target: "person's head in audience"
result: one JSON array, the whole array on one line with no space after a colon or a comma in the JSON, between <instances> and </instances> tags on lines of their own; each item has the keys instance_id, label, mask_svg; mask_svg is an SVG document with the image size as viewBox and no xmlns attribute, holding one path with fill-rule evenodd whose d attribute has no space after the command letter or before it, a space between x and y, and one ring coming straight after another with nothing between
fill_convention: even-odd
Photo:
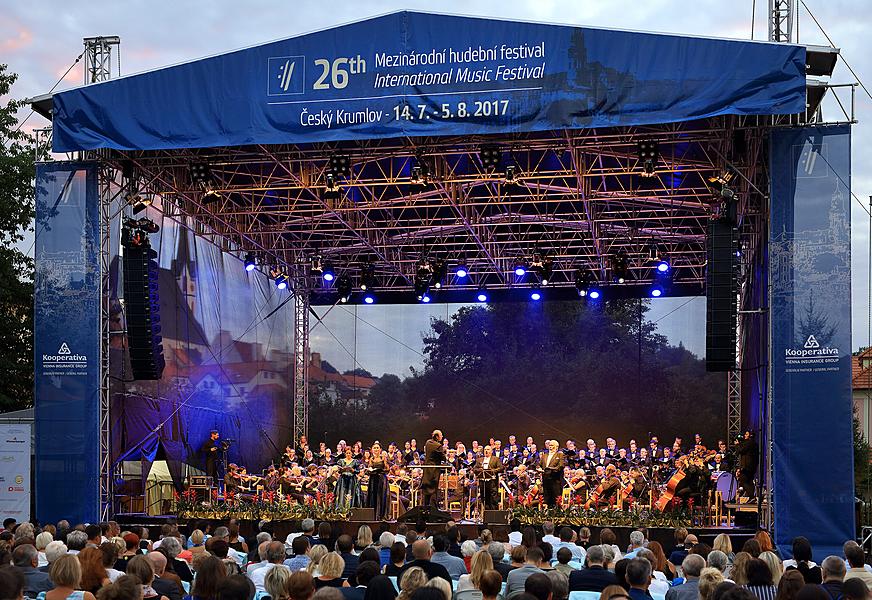
<instances>
[{"instance_id":1,"label":"person's head in audience","mask_svg":"<svg viewBox=\"0 0 872 600\"><path fill-rule=\"evenodd\" d=\"M779 583L783 572L783 567L782 562L774 552L768 551L763 551L760 556L759 559L766 563L772 577L772 582L776 587Z\"/></svg>"},{"instance_id":2,"label":"person's head in audience","mask_svg":"<svg viewBox=\"0 0 872 600\"><path fill-rule=\"evenodd\" d=\"M527 548L525 564L530 566L539 567L542 563L544 559L544 555L541 549L537 547Z\"/></svg>"},{"instance_id":3,"label":"person's head in audience","mask_svg":"<svg viewBox=\"0 0 872 600\"><path fill-rule=\"evenodd\" d=\"M619 585L625 590L629 590L630 586L626 578L626 570L630 559L621 559L615 563L614 570L615 575Z\"/></svg>"},{"instance_id":4,"label":"person's head in audience","mask_svg":"<svg viewBox=\"0 0 872 600\"><path fill-rule=\"evenodd\" d=\"M255 588L252 582L248 578L243 575L233 575L227 577L219 583L216 600L252 600L255 596Z\"/></svg>"},{"instance_id":5,"label":"person's head in audience","mask_svg":"<svg viewBox=\"0 0 872 600\"><path fill-rule=\"evenodd\" d=\"M541 542L538 547L542 551L543 557L541 564L550 567L551 561L553 557L553 546L548 542Z\"/></svg>"},{"instance_id":6,"label":"person's head in audience","mask_svg":"<svg viewBox=\"0 0 872 600\"><path fill-rule=\"evenodd\" d=\"M523 545L520 545L513 547L510 556L511 565L514 567L519 567L523 565L526 561L527 548Z\"/></svg>"},{"instance_id":7,"label":"person's head in audience","mask_svg":"<svg viewBox=\"0 0 872 600\"><path fill-rule=\"evenodd\" d=\"M844 600L866 600L869 596L869 590L863 580L855 577L845 580L841 588L841 592Z\"/></svg>"},{"instance_id":8,"label":"person's head in audience","mask_svg":"<svg viewBox=\"0 0 872 600\"><path fill-rule=\"evenodd\" d=\"M409 600L415 592L427 583L428 577L422 568L418 567L411 567L403 573L398 583L400 588L399 600Z\"/></svg>"},{"instance_id":9,"label":"person's head in audience","mask_svg":"<svg viewBox=\"0 0 872 600\"><path fill-rule=\"evenodd\" d=\"M705 560L701 555L693 554L689 554L682 562L682 571L686 579L693 579L698 578L702 570L705 566Z\"/></svg>"},{"instance_id":10,"label":"person's head in audience","mask_svg":"<svg viewBox=\"0 0 872 600\"><path fill-rule=\"evenodd\" d=\"M713 542L712 548L723 553L727 556L733 553L732 543L730 538L728 534L722 533L716 536Z\"/></svg>"},{"instance_id":11,"label":"person's head in audience","mask_svg":"<svg viewBox=\"0 0 872 600\"><path fill-rule=\"evenodd\" d=\"M604 549L602 545L596 545L589 548L587 552L586 561L588 568L599 567L605 566L605 560Z\"/></svg>"},{"instance_id":12,"label":"person's head in audience","mask_svg":"<svg viewBox=\"0 0 872 600\"><path fill-rule=\"evenodd\" d=\"M616 544L617 539L615 533L609 528L603 528L600 533L600 543L603 545L612 545Z\"/></svg>"},{"instance_id":13,"label":"person's head in audience","mask_svg":"<svg viewBox=\"0 0 872 600\"><path fill-rule=\"evenodd\" d=\"M377 561L363 560L358 565L355 572L355 577L358 585L364 586L368 586L370 581L380 573L380 566Z\"/></svg>"},{"instance_id":14,"label":"person's head in audience","mask_svg":"<svg viewBox=\"0 0 872 600\"><path fill-rule=\"evenodd\" d=\"M775 600L795 600L800 589L805 585L805 581L801 572L796 569L791 569L784 572L778 584L777 592Z\"/></svg>"},{"instance_id":15,"label":"person's head in audience","mask_svg":"<svg viewBox=\"0 0 872 600\"><path fill-rule=\"evenodd\" d=\"M354 545L352 538L348 534L343 534L338 537L336 541L336 551L342 554L347 554L352 552Z\"/></svg>"},{"instance_id":16,"label":"person's head in audience","mask_svg":"<svg viewBox=\"0 0 872 600\"><path fill-rule=\"evenodd\" d=\"M532 573L525 581L524 592L530 594L539 600L551 600L552 590L552 586L551 581L545 573Z\"/></svg>"},{"instance_id":17,"label":"person's head in audience","mask_svg":"<svg viewBox=\"0 0 872 600\"><path fill-rule=\"evenodd\" d=\"M846 560L851 568L864 568L865 562L865 554L863 550L855 540L848 540L843 546L843 552Z\"/></svg>"},{"instance_id":18,"label":"person's head in audience","mask_svg":"<svg viewBox=\"0 0 872 600\"><path fill-rule=\"evenodd\" d=\"M724 580L723 573L718 569L714 567L706 567L700 572L698 587L699 596L700 600L711 600L713 594L715 590Z\"/></svg>"},{"instance_id":19,"label":"person's head in audience","mask_svg":"<svg viewBox=\"0 0 872 600\"><path fill-rule=\"evenodd\" d=\"M406 546L401 542L396 542L390 546L390 562L396 566L401 566L404 564L406 555Z\"/></svg>"},{"instance_id":20,"label":"person's head in audience","mask_svg":"<svg viewBox=\"0 0 872 600\"><path fill-rule=\"evenodd\" d=\"M764 530L759 530L756 534L754 538L758 543L760 547L760 551L764 552L776 550L768 532Z\"/></svg>"},{"instance_id":21,"label":"person's head in audience","mask_svg":"<svg viewBox=\"0 0 872 600\"><path fill-rule=\"evenodd\" d=\"M38 565L38 552L35 546L27 544L21 544L23 545L16 546L12 553L12 560L15 567L28 569L31 568L36 568Z\"/></svg>"},{"instance_id":22,"label":"person's head in audience","mask_svg":"<svg viewBox=\"0 0 872 600\"><path fill-rule=\"evenodd\" d=\"M796 596L796 600L832 600L830 595L822 586L813 584L805 584L799 591Z\"/></svg>"},{"instance_id":23,"label":"person's head in audience","mask_svg":"<svg viewBox=\"0 0 872 600\"><path fill-rule=\"evenodd\" d=\"M798 563L807 563L812 561L812 547L808 539L802 536L797 536L792 541L792 551L793 559Z\"/></svg>"},{"instance_id":24,"label":"person's head in audience","mask_svg":"<svg viewBox=\"0 0 872 600\"><path fill-rule=\"evenodd\" d=\"M49 565L53 563L62 556L67 555L68 549L62 541L52 541L46 546L45 553L46 559Z\"/></svg>"},{"instance_id":25,"label":"person's head in audience","mask_svg":"<svg viewBox=\"0 0 872 600\"><path fill-rule=\"evenodd\" d=\"M573 557L572 553L570 549L566 547L561 547L557 552L556 557L559 564L566 565L571 562Z\"/></svg>"},{"instance_id":26,"label":"person's head in audience","mask_svg":"<svg viewBox=\"0 0 872 600\"><path fill-rule=\"evenodd\" d=\"M638 558L633 558L627 562L625 577L630 588L643 590L647 590L650 584L651 576L651 564L646 560Z\"/></svg>"},{"instance_id":27,"label":"person's head in audience","mask_svg":"<svg viewBox=\"0 0 872 600\"><path fill-rule=\"evenodd\" d=\"M412 545L412 555L415 560L429 560L432 554L433 550L427 540L422 539L420 540L416 540ZM434 547L437 547L437 540L440 540L441 536L436 536L434 539ZM445 547L443 542L439 542L443 544L443 548Z\"/></svg>"},{"instance_id":28,"label":"person's head in audience","mask_svg":"<svg viewBox=\"0 0 872 600\"><path fill-rule=\"evenodd\" d=\"M271 600L287 600L288 596L287 585L292 572L288 569L282 568L272 568L267 573L264 579L264 587Z\"/></svg>"},{"instance_id":29,"label":"person's head in audience","mask_svg":"<svg viewBox=\"0 0 872 600\"><path fill-rule=\"evenodd\" d=\"M25 586L25 579L22 573L16 568L3 564L0 568L0 600L22 600Z\"/></svg>"},{"instance_id":30,"label":"person's head in audience","mask_svg":"<svg viewBox=\"0 0 872 600\"><path fill-rule=\"evenodd\" d=\"M713 593L712 592L711 600L722 600L723 596L732 592L730 591L737 587L735 583L728 581L724 581L716 587Z\"/></svg>"},{"instance_id":31,"label":"person's head in audience","mask_svg":"<svg viewBox=\"0 0 872 600\"><path fill-rule=\"evenodd\" d=\"M522 537L521 544L529 549L538 545L538 537L535 529L531 526L526 526L522 532Z\"/></svg>"},{"instance_id":32,"label":"person's head in audience","mask_svg":"<svg viewBox=\"0 0 872 600\"><path fill-rule=\"evenodd\" d=\"M307 554L310 549L310 545L309 538L303 535L300 535L293 539L291 546L292 552L294 556L302 556Z\"/></svg>"},{"instance_id":33,"label":"person's head in audience","mask_svg":"<svg viewBox=\"0 0 872 600\"><path fill-rule=\"evenodd\" d=\"M100 589L96 596L96 600L141 600L143 596L142 584L136 577L128 575L121 575L115 582Z\"/></svg>"},{"instance_id":34,"label":"person's head in audience","mask_svg":"<svg viewBox=\"0 0 872 600\"><path fill-rule=\"evenodd\" d=\"M312 574L315 570L320 568L320 562L328 553L328 549L322 544L317 544L311 548L309 552L310 562L307 569Z\"/></svg>"},{"instance_id":35,"label":"person's head in audience","mask_svg":"<svg viewBox=\"0 0 872 600\"><path fill-rule=\"evenodd\" d=\"M551 570L545 573L551 583L552 600L567 600L569 593L568 577L559 571L555 570Z\"/></svg>"},{"instance_id":36,"label":"person's head in audience","mask_svg":"<svg viewBox=\"0 0 872 600\"><path fill-rule=\"evenodd\" d=\"M494 562L490 554L487 550L480 550L471 557L469 577L470 581L475 588L479 588L479 583L482 575L485 572L493 569Z\"/></svg>"},{"instance_id":37,"label":"person's head in audience","mask_svg":"<svg viewBox=\"0 0 872 600\"><path fill-rule=\"evenodd\" d=\"M88 541L87 535L84 531L76 530L68 532L66 543L69 551L80 551L86 547Z\"/></svg>"},{"instance_id":38,"label":"person's head in audience","mask_svg":"<svg viewBox=\"0 0 872 600\"><path fill-rule=\"evenodd\" d=\"M758 558L760 553L762 552L759 542L754 538L748 540L743 544L742 551L750 554L754 558Z\"/></svg>"},{"instance_id":39,"label":"person's head in audience","mask_svg":"<svg viewBox=\"0 0 872 600\"><path fill-rule=\"evenodd\" d=\"M505 554L505 547L503 543L498 541L492 541L486 546L486 550L490 555L494 564L502 562L504 558Z\"/></svg>"},{"instance_id":40,"label":"person's head in audience","mask_svg":"<svg viewBox=\"0 0 872 600\"><path fill-rule=\"evenodd\" d=\"M85 526L86 544L97 546L101 543L102 539L102 531L99 525L92 525Z\"/></svg>"},{"instance_id":41,"label":"person's head in audience","mask_svg":"<svg viewBox=\"0 0 872 600\"><path fill-rule=\"evenodd\" d=\"M448 581L440 577L433 577L421 588L414 593L413 598L417 598L421 596L421 590L431 588L439 591L439 596L431 595L424 597L433 600L452 600L453 591L452 586Z\"/></svg>"},{"instance_id":42,"label":"person's head in audience","mask_svg":"<svg viewBox=\"0 0 872 600\"><path fill-rule=\"evenodd\" d=\"M327 581L334 579L341 578L345 565L345 561L339 553L335 552L329 552L320 562L320 579Z\"/></svg>"},{"instance_id":43,"label":"person's head in audience","mask_svg":"<svg viewBox=\"0 0 872 600\"><path fill-rule=\"evenodd\" d=\"M192 597L204 598L211 599L216 597L219 584L227 577L226 569L222 560L215 556L205 555L195 561L194 565L197 575L192 585L191 592Z\"/></svg>"},{"instance_id":44,"label":"person's head in audience","mask_svg":"<svg viewBox=\"0 0 872 600\"><path fill-rule=\"evenodd\" d=\"M840 557L831 555L825 558L821 565L822 582L839 581L844 581L846 570L845 562Z\"/></svg>"},{"instance_id":45,"label":"person's head in audience","mask_svg":"<svg viewBox=\"0 0 872 600\"><path fill-rule=\"evenodd\" d=\"M51 566L49 570L50 579L56 588L63 588L76 590L79 589L82 573L80 564L78 558L74 555L68 554L57 559Z\"/></svg>"},{"instance_id":46,"label":"person's head in audience","mask_svg":"<svg viewBox=\"0 0 872 600\"><path fill-rule=\"evenodd\" d=\"M728 557L723 551L717 550L712 550L708 555L706 563L708 567L714 568L718 570L723 574L728 565Z\"/></svg>"},{"instance_id":47,"label":"person's head in audience","mask_svg":"<svg viewBox=\"0 0 872 600\"><path fill-rule=\"evenodd\" d=\"M290 574L286 584L287 596L289 600L310 600L315 592L314 582L311 574L306 571L298 571Z\"/></svg>"},{"instance_id":48,"label":"person's head in audience","mask_svg":"<svg viewBox=\"0 0 872 600\"><path fill-rule=\"evenodd\" d=\"M102 556L102 560L104 568L108 569L112 568L117 560L119 553L118 545L110 541L109 542L105 542L99 546Z\"/></svg>"},{"instance_id":49,"label":"person's head in audience","mask_svg":"<svg viewBox=\"0 0 872 600\"><path fill-rule=\"evenodd\" d=\"M600 594L599 600L630 600L630 597L627 592L627 589L621 586L612 584L604 588Z\"/></svg>"},{"instance_id":50,"label":"person's head in audience","mask_svg":"<svg viewBox=\"0 0 872 600\"><path fill-rule=\"evenodd\" d=\"M743 551L736 554L730 573L730 578L739 586L747 584L747 566L749 562L753 557L748 553Z\"/></svg>"},{"instance_id":51,"label":"person's head in audience","mask_svg":"<svg viewBox=\"0 0 872 600\"><path fill-rule=\"evenodd\" d=\"M320 541L329 543L333 535L332 528L329 522L323 521L318 525L318 537Z\"/></svg>"},{"instance_id":52,"label":"person's head in audience","mask_svg":"<svg viewBox=\"0 0 872 600\"><path fill-rule=\"evenodd\" d=\"M102 586L103 582L109 578L106 569L103 564L103 554L97 547L89 546L79 553L78 557L82 571L82 575L80 584L84 590L98 589Z\"/></svg>"},{"instance_id":53,"label":"person's head in audience","mask_svg":"<svg viewBox=\"0 0 872 600\"><path fill-rule=\"evenodd\" d=\"M384 531L379 534L378 544L380 548L390 548L395 541L395 536L389 531Z\"/></svg>"},{"instance_id":54,"label":"person's head in audience","mask_svg":"<svg viewBox=\"0 0 872 600\"><path fill-rule=\"evenodd\" d=\"M502 576L495 570L491 569L484 572L480 578L478 588L482 592L483 600L495 600L502 590Z\"/></svg>"}]
</instances>

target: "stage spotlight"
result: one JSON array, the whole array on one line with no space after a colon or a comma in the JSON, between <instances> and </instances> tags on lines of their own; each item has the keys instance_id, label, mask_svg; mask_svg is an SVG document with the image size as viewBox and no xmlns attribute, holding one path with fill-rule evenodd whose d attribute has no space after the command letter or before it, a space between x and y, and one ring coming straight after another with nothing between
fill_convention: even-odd
<instances>
[{"instance_id":1,"label":"stage spotlight","mask_svg":"<svg viewBox=\"0 0 872 600\"><path fill-rule=\"evenodd\" d=\"M134 194L127 198L128 204L132 207L132 211L133 215L137 215L151 205L152 201L151 197L146 197L144 198L138 194Z\"/></svg>"},{"instance_id":2,"label":"stage spotlight","mask_svg":"<svg viewBox=\"0 0 872 600\"><path fill-rule=\"evenodd\" d=\"M322 260L320 256L314 256L311 261L310 271L313 276L322 276L323 272L323 265Z\"/></svg>"},{"instance_id":3,"label":"stage spotlight","mask_svg":"<svg viewBox=\"0 0 872 600\"><path fill-rule=\"evenodd\" d=\"M662 258L656 263L656 268L659 273L665 273L669 271L670 267L670 261L666 258Z\"/></svg>"},{"instance_id":4,"label":"stage spotlight","mask_svg":"<svg viewBox=\"0 0 872 600\"><path fill-rule=\"evenodd\" d=\"M197 186L203 188L209 187L213 183L214 179L211 168L207 162L197 162L190 165L190 171L192 182Z\"/></svg>"},{"instance_id":5,"label":"stage spotlight","mask_svg":"<svg viewBox=\"0 0 872 600\"><path fill-rule=\"evenodd\" d=\"M648 140L643 140L638 143L638 157L643 169L642 177L652 177L654 176L659 155L659 151L655 142Z\"/></svg>"},{"instance_id":6,"label":"stage spotlight","mask_svg":"<svg viewBox=\"0 0 872 600\"><path fill-rule=\"evenodd\" d=\"M542 296L540 289L534 288L531 292L530 296L531 300L536 301L537 301L541 300Z\"/></svg>"},{"instance_id":7,"label":"stage spotlight","mask_svg":"<svg viewBox=\"0 0 872 600\"><path fill-rule=\"evenodd\" d=\"M589 291L591 278L589 273L580 269L576 271L575 278L575 287L580 298L581 297L586 297Z\"/></svg>"},{"instance_id":8,"label":"stage spotlight","mask_svg":"<svg viewBox=\"0 0 872 600\"><path fill-rule=\"evenodd\" d=\"M432 284L435 289L441 289L447 275L447 263L441 259L436 259L432 264L432 275L431 280Z\"/></svg>"},{"instance_id":9,"label":"stage spotlight","mask_svg":"<svg viewBox=\"0 0 872 600\"><path fill-rule=\"evenodd\" d=\"M415 294L418 301L423 301L427 295L429 290L429 280L416 277L414 284Z\"/></svg>"},{"instance_id":10,"label":"stage spotlight","mask_svg":"<svg viewBox=\"0 0 872 600\"><path fill-rule=\"evenodd\" d=\"M509 184L513 184L516 182L517 170L514 165L508 165L505 169L505 183Z\"/></svg>"},{"instance_id":11,"label":"stage spotlight","mask_svg":"<svg viewBox=\"0 0 872 600\"><path fill-rule=\"evenodd\" d=\"M468 268L464 265L458 265L455 269L455 273L456 277L461 278L465 278L469 275Z\"/></svg>"},{"instance_id":12,"label":"stage spotlight","mask_svg":"<svg viewBox=\"0 0 872 600\"><path fill-rule=\"evenodd\" d=\"M430 303L431 299L432 298L428 295L430 294L425 293L420 299L422 303Z\"/></svg>"},{"instance_id":13,"label":"stage spotlight","mask_svg":"<svg viewBox=\"0 0 872 600\"><path fill-rule=\"evenodd\" d=\"M553 261L549 256L544 256L537 251L533 256L530 266L532 271L534 271L539 277L541 285L546 286L552 278L553 272Z\"/></svg>"},{"instance_id":14,"label":"stage spotlight","mask_svg":"<svg viewBox=\"0 0 872 600\"><path fill-rule=\"evenodd\" d=\"M336 177L342 177L347 179L351 173L351 166L350 157L346 155L335 154L330 156L329 163L329 172Z\"/></svg>"},{"instance_id":15,"label":"stage spotlight","mask_svg":"<svg viewBox=\"0 0 872 600\"><path fill-rule=\"evenodd\" d=\"M430 187L431 179L431 169L429 164L422 154L416 154L414 163L411 168L410 181L410 190L414 192L424 191Z\"/></svg>"},{"instance_id":16,"label":"stage spotlight","mask_svg":"<svg viewBox=\"0 0 872 600\"><path fill-rule=\"evenodd\" d=\"M350 278L346 275L342 275L337 278L336 285L340 303L345 303L349 301L352 294L353 286Z\"/></svg>"},{"instance_id":17,"label":"stage spotlight","mask_svg":"<svg viewBox=\"0 0 872 600\"><path fill-rule=\"evenodd\" d=\"M524 277L527 271L526 269L526 265L523 261L519 261L515 263L514 272L517 277Z\"/></svg>"},{"instance_id":18,"label":"stage spotlight","mask_svg":"<svg viewBox=\"0 0 872 600\"><path fill-rule=\"evenodd\" d=\"M372 292L368 292L364 295L363 299L364 303L372 305L375 301L375 297L373 293Z\"/></svg>"},{"instance_id":19,"label":"stage spotlight","mask_svg":"<svg viewBox=\"0 0 872 600\"><path fill-rule=\"evenodd\" d=\"M360 265L361 277L360 290L365 291L375 286L375 266L369 259L365 259Z\"/></svg>"},{"instance_id":20,"label":"stage spotlight","mask_svg":"<svg viewBox=\"0 0 872 600\"><path fill-rule=\"evenodd\" d=\"M481 303L486 303L488 300L488 296L486 290L482 289L477 292L478 293L476 297L477 301Z\"/></svg>"},{"instance_id":21,"label":"stage spotlight","mask_svg":"<svg viewBox=\"0 0 872 600\"><path fill-rule=\"evenodd\" d=\"M339 199L341 190L336 180L336 176L332 173L327 173L325 177L325 186L324 199L331 200Z\"/></svg>"},{"instance_id":22,"label":"stage spotlight","mask_svg":"<svg viewBox=\"0 0 872 600\"><path fill-rule=\"evenodd\" d=\"M658 284L656 284L651 287L650 292L651 297L657 298L662 296L664 292L663 287Z\"/></svg>"},{"instance_id":23,"label":"stage spotlight","mask_svg":"<svg viewBox=\"0 0 872 600\"><path fill-rule=\"evenodd\" d=\"M285 290L288 286L288 276L282 272L278 271L274 277L274 281L276 286L279 290Z\"/></svg>"},{"instance_id":24,"label":"stage spotlight","mask_svg":"<svg viewBox=\"0 0 872 600\"><path fill-rule=\"evenodd\" d=\"M588 297L594 300L598 300L601 296L601 292L598 288L593 288L589 290Z\"/></svg>"},{"instance_id":25,"label":"stage spotlight","mask_svg":"<svg viewBox=\"0 0 872 600\"><path fill-rule=\"evenodd\" d=\"M625 250L619 250L613 259L612 264L612 272L615 283L624 284L629 275L629 258Z\"/></svg>"},{"instance_id":26,"label":"stage spotlight","mask_svg":"<svg viewBox=\"0 0 872 600\"><path fill-rule=\"evenodd\" d=\"M486 145L482 145L479 152L479 156L483 167L486 170L492 170L497 168L501 162L502 154L498 146L490 144Z\"/></svg>"},{"instance_id":27,"label":"stage spotlight","mask_svg":"<svg viewBox=\"0 0 872 600\"><path fill-rule=\"evenodd\" d=\"M245 256L244 263L246 272L252 272L256 267L256 258L253 252L248 252Z\"/></svg>"},{"instance_id":28,"label":"stage spotlight","mask_svg":"<svg viewBox=\"0 0 872 600\"><path fill-rule=\"evenodd\" d=\"M324 281L329 283L334 281L335 277L335 272L332 267L328 263L323 267L322 276Z\"/></svg>"},{"instance_id":29,"label":"stage spotlight","mask_svg":"<svg viewBox=\"0 0 872 600\"><path fill-rule=\"evenodd\" d=\"M153 234L158 232L160 228L156 223L147 218L140 218L135 222L137 227L138 228L147 234Z\"/></svg>"},{"instance_id":30,"label":"stage spotlight","mask_svg":"<svg viewBox=\"0 0 872 600\"><path fill-rule=\"evenodd\" d=\"M211 189L207 189L204 193L201 200L204 205L215 203L221 199L221 194Z\"/></svg>"}]
</instances>

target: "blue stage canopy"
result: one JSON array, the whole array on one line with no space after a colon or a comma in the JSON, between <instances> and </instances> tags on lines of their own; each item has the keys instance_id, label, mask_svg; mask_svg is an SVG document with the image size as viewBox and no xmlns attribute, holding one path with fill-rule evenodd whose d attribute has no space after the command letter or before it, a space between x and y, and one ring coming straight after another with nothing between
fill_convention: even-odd
<instances>
[{"instance_id":1,"label":"blue stage canopy","mask_svg":"<svg viewBox=\"0 0 872 600\"><path fill-rule=\"evenodd\" d=\"M272 43L54 94L53 149L58 152L96 149L143 150L334 141L411 136L471 135L676 122L729 114L789 114L805 112L805 49L801 46L574 27L403 11Z\"/></svg>"}]
</instances>

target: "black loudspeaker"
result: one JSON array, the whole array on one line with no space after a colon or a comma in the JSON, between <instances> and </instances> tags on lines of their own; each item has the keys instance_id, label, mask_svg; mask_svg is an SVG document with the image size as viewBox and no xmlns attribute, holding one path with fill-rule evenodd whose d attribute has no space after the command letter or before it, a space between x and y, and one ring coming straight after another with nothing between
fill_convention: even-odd
<instances>
[{"instance_id":1,"label":"black loudspeaker","mask_svg":"<svg viewBox=\"0 0 872 600\"><path fill-rule=\"evenodd\" d=\"M486 509L484 513L484 523L489 524L495 524L506 525L509 523L510 511L504 510L492 510Z\"/></svg>"},{"instance_id":2,"label":"black loudspeaker","mask_svg":"<svg viewBox=\"0 0 872 600\"><path fill-rule=\"evenodd\" d=\"M414 523L422 520L427 523L444 523L453 520L453 516L449 513L440 510L431 506L416 506L398 517L397 522L401 522Z\"/></svg>"},{"instance_id":3,"label":"black loudspeaker","mask_svg":"<svg viewBox=\"0 0 872 600\"><path fill-rule=\"evenodd\" d=\"M160 308L158 284L159 268L156 262L157 254L146 241L140 245L125 245L123 257L123 270L124 304L129 352L133 380L160 380L165 366L163 352L159 312Z\"/></svg>"},{"instance_id":4,"label":"black loudspeaker","mask_svg":"<svg viewBox=\"0 0 872 600\"><path fill-rule=\"evenodd\" d=\"M734 370L736 366L736 332L738 313L737 295L738 291L738 229L727 219L709 222L706 240L707 247L706 294L706 371L724 372Z\"/></svg>"},{"instance_id":5,"label":"black loudspeaker","mask_svg":"<svg viewBox=\"0 0 872 600\"><path fill-rule=\"evenodd\" d=\"M352 508L350 518L353 521L375 521L375 515L374 508Z\"/></svg>"}]
</instances>

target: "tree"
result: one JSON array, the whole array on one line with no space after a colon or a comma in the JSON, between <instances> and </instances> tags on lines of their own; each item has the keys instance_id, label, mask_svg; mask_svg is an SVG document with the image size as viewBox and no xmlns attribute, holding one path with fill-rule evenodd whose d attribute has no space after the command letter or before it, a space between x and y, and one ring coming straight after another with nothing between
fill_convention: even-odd
<instances>
[{"instance_id":1,"label":"tree","mask_svg":"<svg viewBox=\"0 0 872 600\"><path fill-rule=\"evenodd\" d=\"M0 346L0 412L25 408L33 405L33 261L15 246L24 240L26 232L31 231L34 217L34 184L35 176L33 137L18 129L17 112L25 105L22 101L11 99L0 105L0 282ZM7 66L0 63L0 98L8 97L17 75L7 72Z\"/></svg>"}]
</instances>

